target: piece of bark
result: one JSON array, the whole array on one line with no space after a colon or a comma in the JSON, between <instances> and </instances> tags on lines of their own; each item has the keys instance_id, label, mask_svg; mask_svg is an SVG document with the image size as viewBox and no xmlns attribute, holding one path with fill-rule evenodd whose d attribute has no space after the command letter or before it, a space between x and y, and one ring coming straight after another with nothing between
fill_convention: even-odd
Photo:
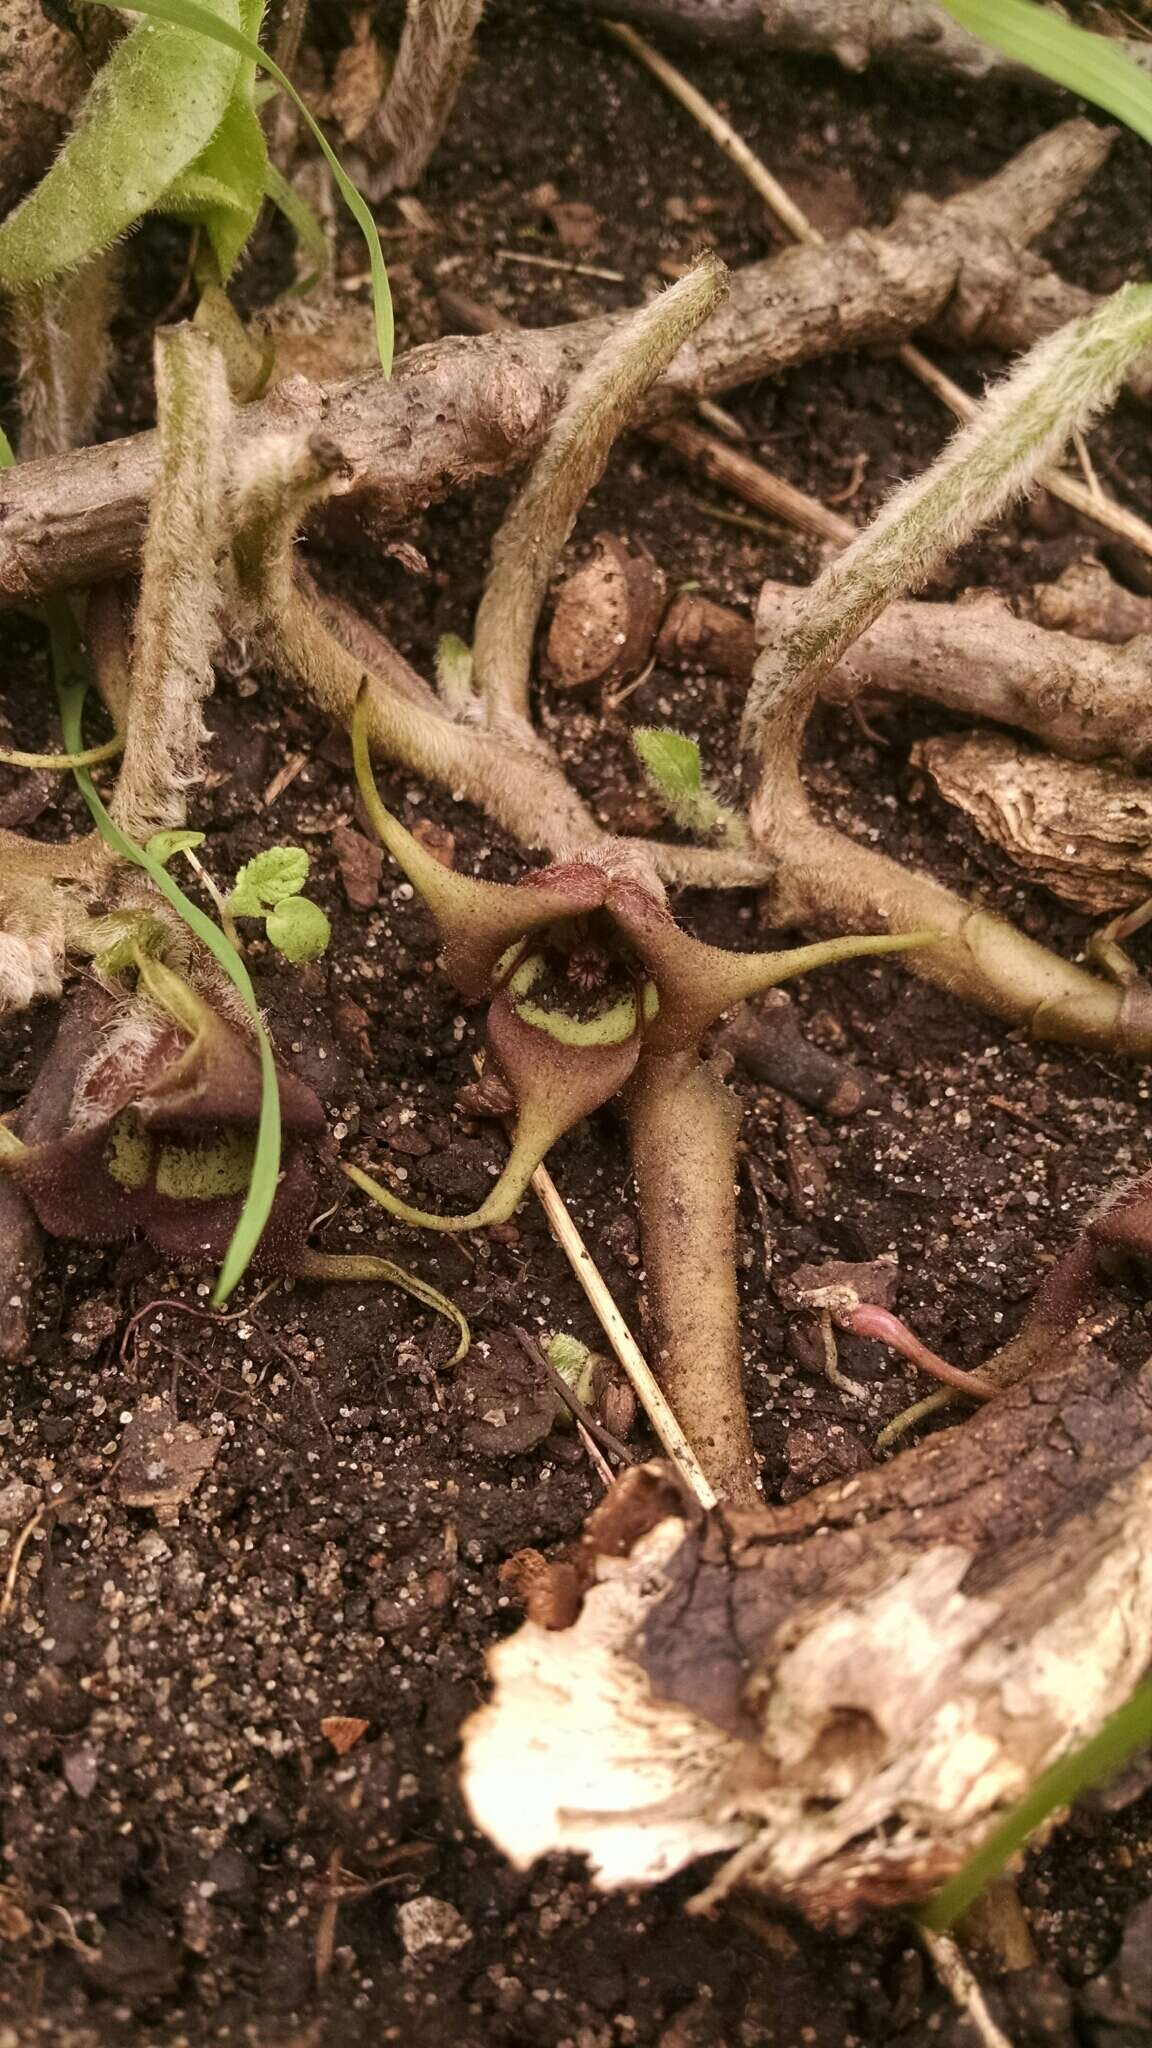
<instances>
[{"instance_id":1,"label":"piece of bark","mask_svg":"<svg viewBox=\"0 0 1152 2048\"><path fill-rule=\"evenodd\" d=\"M1115 580L1101 562L1086 559L1070 564L1054 583L1034 586L1027 609L1040 625L1082 637L1120 645L1141 635L1152 635L1152 598L1134 593Z\"/></svg>"},{"instance_id":2,"label":"piece of bark","mask_svg":"<svg viewBox=\"0 0 1152 2048\"><path fill-rule=\"evenodd\" d=\"M204 1435L192 1422L179 1422L174 1405L164 1397L144 1397L125 1429L115 1470L115 1492L124 1507L152 1509L161 1528L177 1525L180 1507L186 1504L216 1459L221 1446L221 1438Z\"/></svg>"},{"instance_id":3,"label":"piece of bark","mask_svg":"<svg viewBox=\"0 0 1152 2048\"><path fill-rule=\"evenodd\" d=\"M839 1118L854 1116L868 1097L868 1084L850 1064L809 1043L798 1026L795 1004L784 990L771 990L754 1005L742 1004L726 1023L717 1040L718 1047L732 1054L739 1065L754 1079L823 1114Z\"/></svg>"},{"instance_id":4,"label":"piece of bark","mask_svg":"<svg viewBox=\"0 0 1152 2048\"><path fill-rule=\"evenodd\" d=\"M1120 648L1090 642L1021 621L994 593L979 593L961 604L893 603L825 679L821 695L834 702L872 694L919 696L969 716L1014 726L1033 734L1055 752L1077 761L1114 757L1136 764L1152 758L1152 725L1147 712L1152 639L1145 635ZM787 586L766 581L757 602L756 637L761 646L776 638L790 619L797 594Z\"/></svg>"},{"instance_id":5,"label":"piece of bark","mask_svg":"<svg viewBox=\"0 0 1152 2048\"><path fill-rule=\"evenodd\" d=\"M9 1126L25 1144L34 1145L57 1139L66 1128L78 1074L91 1054L94 1038L115 1008L114 998L95 984L85 984L64 1011L52 1045L22 1105ZM43 1235L32 1208L9 1175L0 1173L0 1362L14 1362L24 1356L29 1344L32 1295L42 1267Z\"/></svg>"},{"instance_id":6,"label":"piece of bark","mask_svg":"<svg viewBox=\"0 0 1152 2048\"><path fill-rule=\"evenodd\" d=\"M972 290L1008 288L1021 250L1083 189L1107 153L1110 136L1087 121L1071 121L1040 138L979 187L943 204L914 194L882 233L853 233L822 247L794 247L733 274L725 305L679 354L648 400L643 419L658 419L691 401L833 351L898 342L930 323L972 274ZM409 352L389 379L377 374L326 390L295 376L235 415L238 450L272 431L319 431L341 450L347 494L335 500L328 520L370 519L374 531L401 526L423 507L479 477L501 475L524 464L542 444L574 377L625 314L541 330L449 339ZM0 600L16 600L122 573L137 561L158 457L155 433L14 468L0 477Z\"/></svg>"},{"instance_id":7,"label":"piece of bark","mask_svg":"<svg viewBox=\"0 0 1152 2048\"><path fill-rule=\"evenodd\" d=\"M351 909L371 911L378 903L383 867L383 854L380 846L350 826L336 826L332 833L332 846L335 853L346 898Z\"/></svg>"},{"instance_id":8,"label":"piece of bark","mask_svg":"<svg viewBox=\"0 0 1152 2048\"><path fill-rule=\"evenodd\" d=\"M1152 1581L1146 1531L1152 1496L1152 1368L1134 1375L1091 1349L1052 1364L969 1421L890 1461L778 1508L695 1516L673 1507L661 1467L627 1473L599 1511L636 1533L584 1561L593 1583L573 1628L548 1632L528 1624L489 1653L496 1695L465 1727L464 1788L476 1820L521 1868L546 1851L586 1853L602 1886L651 1884L718 1850L730 1856L703 1896L709 1902L740 1881L803 1910L817 1922L849 1928L868 1911L922 1899L965 1862L979 1840L1051 1762L1088 1739L1142 1678L1152 1655Z\"/></svg>"},{"instance_id":9,"label":"piece of bark","mask_svg":"<svg viewBox=\"0 0 1152 2048\"><path fill-rule=\"evenodd\" d=\"M945 9L929 0L888 0L880 7L872 0L554 0L560 12L576 9L624 20L673 34L744 50L775 48L833 57L846 69L858 72L874 61L979 80L994 76L1022 78L1041 90L1050 83L1041 74L1015 63L962 27ZM1151 46L1144 40L1108 39L1144 68L1152 68Z\"/></svg>"},{"instance_id":10,"label":"piece of bark","mask_svg":"<svg viewBox=\"0 0 1152 2048\"><path fill-rule=\"evenodd\" d=\"M666 578L646 549L612 533L597 534L591 557L559 586L545 645L545 672L555 686L566 692L626 681L639 674L648 659L667 596Z\"/></svg>"},{"instance_id":11,"label":"piece of bark","mask_svg":"<svg viewBox=\"0 0 1152 2048\"><path fill-rule=\"evenodd\" d=\"M1079 910L1104 917L1129 908L1152 893L1152 782L1082 762L1060 761L994 734L945 735L916 744L910 759L928 773L944 798L966 814L984 836L1002 848L1032 881Z\"/></svg>"},{"instance_id":12,"label":"piece of bark","mask_svg":"<svg viewBox=\"0 0 1152 2048\"><path fill-rule=\"evenodd\" d=\"M97 68L124 28L109 9L83 7L74 26L61 26L37 0L5 0L0 19L0 216L8 211L50 166Z\"/></svg>"}]
</instances>

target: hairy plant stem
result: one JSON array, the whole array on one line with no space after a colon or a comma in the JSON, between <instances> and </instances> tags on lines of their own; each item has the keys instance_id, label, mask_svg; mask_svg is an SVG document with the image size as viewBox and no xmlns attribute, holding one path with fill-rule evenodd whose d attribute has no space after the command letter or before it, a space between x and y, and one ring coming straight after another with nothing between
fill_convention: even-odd
<instances>
[{"instance_id":1,"label":"hairy plant stem","mask_svg":"<svg viewBox=\"0 0 1152 2048\"><path fill-rule=\"evenodd\" d=\"M735 1192L738 1103L694 1050L669 1057L644 1056L627 1097L627 1113L638 1193L644 1259L656 1339L651 1356L658 1380L709 1481L728 1505L745 1507L758 1503L757 1470L743 1385L735 1259Z\"/></svg>"},{"instance_id":2,"label":"hairy plant stem","mask_svg":"<svg viewBox=\"0 0 1152 2048\"><path fill-rule=\"evenodd\" d=\"M197 774L204 731L200 706L213 685L212 656L218 633L218 556L222 541L228 431L231 411L224 361L214 343L189 325L159 336L155 355L161 462L145 543L141 597L137 612L123 763L109 811L128 836L146 840L155 831L184 823L186 790Z\"/></svg>"},{"instance_id":3,"label":"hairy plant stem","mask_svg":"<svg viewBox=\"0 0 1152 2048\"><path fill-rule=\"evenodd\" d=\"M490 725L505 711L525 719L529 716L533 641L547 585L586 496L602 475L614 444L644 396L658 380L683 344L717 307L726 292L726 273L718 258L706 254L686 277L612 333L576 380L523 489L516 498L494 540L489 576L476 619L473 650L475 682L487 704Z\"/></svg>"},{"instance_id":4,"label":"hairy plant stem","mask_svg":"<svg viewBox=\"0 0 1152 2048\"><path fill-rule=\"evenodd\" d=\"M913 971L1043 1038L1142 1055L1152 1052L1152 991L1140 984L1118 989L1059 959L1001 920L974 909L941 885L849 840L813 817L800 775L799 752L808 716L828 672L892 599L925 578L947 553L1018 494L1055 455L1073 428L1084 423L1114 394L1130 361L1152 343L1152 287L1127 287L1096 313L1037 347L957 436L925 476L898 492L868 531L814 583L755 664L744 730L761 748L762 768L750 813L756 849L777 862L781 914L857 930L879 917L893 930L932 925L942 937L934 948L908 956Z\"/></svg>"},{"instance_id":5,"label":"hairy plant stem","mask_svg":"<svg viewBox=\"0 0 1152 2048\"><path fill-rule=\"evenodd\" d=\"M115 250L94 256L65 278L30 286L13 297L12 328L20 357L19 391L22 424L19 453L22 461L62 454L89 441L109 362L108 324L116 308L118 260Z\"/></svg>"},{"instance_id":6,"label":"hairy plant stem","mask_svg":"<svg viewBox=\"0 0 1152 2048\"><path fill-rule=\"evenodd\" d=\"M485 0L407 0L404 25L393 71L381 106L359 139L359 149L367 169L362 181L369 197L375 202L391 191L413 186L418 180L447 126L465 71L473 37Z\"/></svg>"}]
</instances>

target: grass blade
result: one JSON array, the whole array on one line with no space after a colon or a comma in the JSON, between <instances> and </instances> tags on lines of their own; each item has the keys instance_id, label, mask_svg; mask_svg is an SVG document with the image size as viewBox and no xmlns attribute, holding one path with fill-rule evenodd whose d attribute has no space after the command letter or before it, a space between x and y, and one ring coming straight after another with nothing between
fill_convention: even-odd
<instances>
[{"instance_id":1,"label":"grass blade","mask_svg":"<svg viewBox=\"0 0 1152 2048\"><path fill-rule=\"evenodd\" d=\"M1077 27L1033 0L941 0L945 7L964 28L1004 54L1113 114L1148 142L1152 142L1152 78L1109 38Z\"/></svg>"}]
</instances>

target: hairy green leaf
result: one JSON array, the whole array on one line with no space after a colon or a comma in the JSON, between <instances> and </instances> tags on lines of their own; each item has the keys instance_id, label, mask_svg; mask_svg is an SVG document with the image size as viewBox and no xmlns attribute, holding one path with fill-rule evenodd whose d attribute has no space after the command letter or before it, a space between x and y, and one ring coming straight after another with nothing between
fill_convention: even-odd
<instances>
[{"instance_id":1,"label":"hairy green leaf","mask_svg":"<svg viewBox=\"0 0 1152 2048\"><path fill-rule=\"evenodd\" d=\"M268 164L265 137L252 103L250 84L245 92L235 92L209 145L181 175L171 184L157 207L203 229L211 246L220 281L226 280L251 235L265 195Z\"/></svg>"},{"instance_id":2,"label":"hairy green leaf","mask_svg":"<svg viewBox=\"0 0 1152 2048\"><path fill-rule=\"evenodd\" d=\"M225 0L137 0L137 11L154 20L197 31L258 65L288 94L310 130L328 164L336 184L365 241L370 264L377 348L382 370L390 375L394 348L394 320L387 274L375 221L360 194L353 185L311 113L280 66L243 29L221 18L217 11ZM118 0L94 0L94 4L114 6Z\"/></svg>"},{"instance_id":3,"label":"hairy green leaf","mask_svg":"<svg viewBox=\"0 0 1152 2048\"><path fill-rule=\"evenodd\" d=\"M639 727L632 731L632 744L649 780L670 805L700 793L703 786L700 750L696 742L673 730Z\"/></svg>"},{"instance_id":4,"label":"hairy green leaf","mask_svg":"<svg viewBox=\"0 0 1152 2048\"><path fill-rule=\"evenodd\" d=\"M229 898L229 908L235 915L262 916L267 909L299 894L306 882L310 864L307 852L300 847L276 847L264 851L242 866L237 875L235 886Z\"/></svg>"},{"instance_id":5,"label":"hairy green leaf","mask_svg":"<svg viewBox=\"0 0 1152 2048\"><path fill-rule=\"evenodd\" d=\"M330 922L322 909L307 898L291 895L276 905L268 914L265 927L268 939L288 961L297 964L320 957L328 946L331 936Z\"/></svg>"},{"instance_id":6,"label":"hairy green leaf","mask_svg":"<svg viewBox=\"0 0 1152 2048\"><path fill-rule=\"evenodd\" d=\"M59 276L112 243L160 200L169 186L209 144L229 105L237 73L236 43L191 32L201 25L169 20L161 28L145 21L120 42L97 74L72 131L46 176L0 227L0 285L12 290ZM239 37L239 0L203 0L198 10L215 29Z\"/></svg>"},{"instance_id":7,"label":"hairy green leaf","mask_svg":"<svg viewBox=\"0 0 1152 2048\"><path fill-rule=\"evenodd\" d=\"M1152 143L1152 78L1109 38L1077 27L1049 9L1030 0L943 0L943 4L962 26L1009 57L1110 112Z\"/></svg>"}]
</instances>

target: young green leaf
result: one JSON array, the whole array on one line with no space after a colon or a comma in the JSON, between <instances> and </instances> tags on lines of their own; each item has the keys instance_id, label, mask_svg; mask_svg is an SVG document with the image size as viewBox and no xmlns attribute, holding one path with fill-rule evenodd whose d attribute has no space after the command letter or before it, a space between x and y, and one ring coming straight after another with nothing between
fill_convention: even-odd
<instances>
[{"instance_id":1,"label":"young green leaf","mask_svg":"<svg viewBox=\"0 0 1152 2048\"><path fill-rule=\"evenodd\" d=\"M268 939L286 959L295 964L321 957L332 936L330 923L322 908L302 896L290 896L277 904L268 914L265 927Z\"/></svg>"},{"instance_id":2,"label":"young green leaf","mask_svg":"<svg viewBox=\"0 0 1152 2048\"><path fill-rule=\"evenodd\" d=\"M1046 6L1033 4L1033 0L943 0L944 7L970 32L1011 58L1110 112L1147 141L1152 143L1152 78L1108 37L1079 28Z\"/></svg>"},{"instance_id":3,"label":"young green leaf","mask_svg":"<svg viewBox=\"0 0 1152 2048\"><path fill-rule=\"evenodd\" d=\"M327 161L334 180L366 243L371 275L377 350L384 374L391 374L394 345L394 321L388 278L375 221L356 187L352 184L315 119L283 70L244 30L221 18L217 10L225 0L137 0L137 11L152 20L191 29L254 62L274 79L279 89L288 94L307 125ZM93 0L93 5L114 6L119 0Z\"/></svg>"},{"instance_id":4,"label":"young green leaf","mask_svg":"<svg viewBox=\"0 0 1152 2048\"><path fill-rule=\"evenodd\" d=\"M701 757L697 743L684 735L669 729L639 727L632 732L632 744L649 780L670 805L698 796L703 788Z\"/></svg>"},{"instance_id":5,"label":"young green leaf","mask_svg":"<svg viewBox=\"0 0 1152 2048\"><path fill-rule=\"evenodd\" d=\"M98 72L71 133L43 180L0 226L0 286L13 290L58 276L109 246L161 199L167 188L209 143L229 105L238 68L235 43L190 32L197 24L169 22L161 28L143 22L121 41ZM239 0L205 0L199 9L213 28L239 36Z\"/></svg>"},{"instance_id":6,"label":"young green leaf","mask_svg":"<svg viewBox=\"0 0 1152 2048\"><path fill-rule=\"evenodd\" d=\"M160 864L165 866L176 854L197 848L205 842L205 833L183 829L172 829L158 832L152 835L146 843L145 851Z\"/></svg>"},{"instance_id":7,"label":"young green leaf","mask_svg":"<svg viewBox=\"0 0 1152 2048\"><path fill-rule=\"evenodd\" d=\"M726 844L745 845L748 831L736 812L720 802L704 782L698 743L673 730L641 727L632 731L632 743L647 779L677 825L699 839L720 837Z\"/></svg>"},{"instance_id":8,"label":"young green leaf","mask_svg":"<svg viewBox=\"0 0 1152 2048\"><path fill-rule=\"evenodd\" d=\"M265 195L268 164L265 137L251 99L251 84L235 91L208 146L167 189L156 208L203 228L211 248L220 282L226 281L254 228Z\"/></svg>"},{"instance_id":9,"label":"young green leaf","mask_svg":"<svg viewBox=\"0 0 1152 2048\"><path fill-rule=\"evenodd\" d=\"M459 636L449 633L441 636L436 650L436 677L439 694L452 712L457 715L476 702L473 687L473 657L471 648Z\"/></svg>"},{"instance_id":10,"label":"young green leaf","mask_svg":"<svg viewBox=\"0 0 1152 2048\"><path fill-rule=\"evenodd\" d=\"M278 847L265 850L243 865L237 875L235 886L229 898L229 908L237 916L263 916L267 909L300 894L306 882L310 863L306 850L296 847Z\"/></svg>"}]
</instances>

